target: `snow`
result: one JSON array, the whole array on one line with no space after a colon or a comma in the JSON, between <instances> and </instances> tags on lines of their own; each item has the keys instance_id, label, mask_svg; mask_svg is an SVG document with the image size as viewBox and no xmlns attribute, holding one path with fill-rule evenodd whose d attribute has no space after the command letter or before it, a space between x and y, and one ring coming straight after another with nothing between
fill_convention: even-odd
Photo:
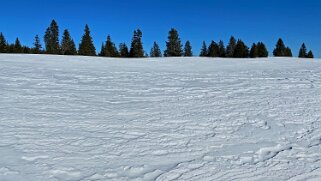
<instances>
[{"instance_id":1,"label":"snow","mask_svg":"<svg viewBox=\"0 0 321 181\"><path fill-rule=\"evenodd\" d=\"M91 57L80 57L37 55L12 55L0 54L0 180L12 181L21 180L31 181L38 180L155 180L159 181L166 180L287 180L295 181L310 180L321 180L321 61L289 58L245 59L168 58L154 59L114 59Z\"/></svg>"}]
</instances>

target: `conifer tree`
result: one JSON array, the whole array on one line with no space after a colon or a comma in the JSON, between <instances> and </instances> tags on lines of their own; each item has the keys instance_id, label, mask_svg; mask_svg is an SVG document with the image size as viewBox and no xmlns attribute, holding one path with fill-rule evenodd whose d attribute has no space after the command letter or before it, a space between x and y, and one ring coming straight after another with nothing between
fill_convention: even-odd
<instances>
[{"instance_id":1,"label":"conifer tree","mask_svg":"<svg viewBox=\"0 0 321 181\"><path fill-rule=\"evenodd\" d=\"M103 56L108 57L119 57L119 53L114 43L112 42L110 34L109 36L108 34L106 42L104 46L104 49Z\"/></svg>"},{"instance_id":2,"label":"conifer tree","mask_svg":"<svg viewBox=\"0 0 321 181\"><path fill-rule=\"evenodd\" d=\"M125 43L121 43L119 46L119 48L120 54L119 52L120 56L121 57L125 57L123 58L128 57L129 57L129 51L127 45Z\"/></svg>"},{"instance_id":3,"label":"conifer tree","mask_svg":"<svg viewBox=\"0 0 321 181\"><path fill-rule=\"evenodd\" d=\"M81 43L79 45L79 52L78 50L79 55L90 56L95 56L96 54L96 50L94 45L93 42L92 38L90 34L90 30L88 25L86 25L85 28L85 32L83 36L82 37Z\"/></svg>"},{"instance_id":4,"label":"conifer tree","mask_svg":"<svg viewBox=\"0 0 321 181\"><path fill-rule=\"evenodd\" d=\"M34 45L33 50L32 48L32 53L37 54L43 53L42 52L42 46L40 42L40 39L38 35L35 36L35 41L33 45Z\"/></svg>"},{"instance_id":5,"label":"conifer tree","mask_svg":"<svg viewBox=\"0 0 321 181\"><path fill-rule=\"evenodd\" d=\"M219 57L219 52L220 54L219 50L219 47L217 43L215 41L211 41L211 43L208 48L208 57Z\"/></svg>"},{"instance_id":6,"label":"conifer tree","mask_svg":"<svg viewBox=\"0 0 321 181\"><path fill-rule=\"evenodd\" d=\"M166 48L167 48L164 52L164 56L167 57L178 57L182 56L183 53L181 41L179 37L178 31L175 29L173 28L169 31L168 40L166 43Z\"/></svg>"},{"instance_id":7,"label":"conifer tree","mask_svg":"<svg viewBox=\"0 0 321 181\"><path fill-rule=\"evenodd\" d=\"M154 42L153 46L150 52L150 57L162 57L162 54L158 44L156 43L158 42Z\"/></svg>"},{"instance_id":8,"label":"conifer tree","mask_svg":"<svg viewBox=\"0 0 321 181\"><path fill-rule=\"evenodd\" d=\"M229 43L226 49L226 57L232 57L234 56L234 52L236 47L236 43L237 43L235 38L232 36L231 37L229 41Z\"/></svg>"},{"instance_id":9,"label":"conifer tree","mask_svg":"<svg viewBox=\"0 0 321 181\"><path fill-rule=\"evenodd\" d=\"M50 25L47 29L45 33L44 39L46 51L46 53L51 54L60 54L59 37L59 29L58 25L55 20L52 20L51 24Z\"/></svg>"},{"instance_id":10,"label":"conifer tree","mask_svg":"<svg viewBox=\"0 0 321 181\"><path fill-rule=\"evenodd\" d=\"M253 44L250 51L250 58L257 58L258 56L258 48L256 44L254 42Z\"/></svg>"},{"instance_id":11,"label":"conifer tree","mask_svg":"<svg viewBox=\"0 0 321 181\"><path fill-rule=\"evenodd\" d=\"M249 57L249 49L242 40L238 40L234 51L234 56L232 57L237 58L245 58Z\"/></svg>"},{"instance_id":12,"label":"conifer tree","mask_svg":"<svg viewBox=\"0 0 321 181\"><path fill-rule=\"evenodd\" d=\"M5 38L3 34L1 32L0 34L0 53L6 53L7 51L7 43Z\"/></svg>"},{"instance_id":13,"label":"conifer tree","mask_svg":"<svg viewBox=\"0 0 321 181\"><path fill-rule=\"evenodd\" d=\"M103 41L100 52L98 55L99 56L105 56L105 45Z\"/></svg>"},{"instance_id":14,"label":"conifer tree","mask_svg":"<svg viewBox=\"0 0 321 181\"><path fill-rule=\"evenodd\" d=\"M139 29L138 29L134 31L134 33L131 44L130 53L130 57L144 57L144 52L142 40L142 31Z\"/></svg>"},{"instance_id":15,"label":"conifer tree","mask_svg":"<svg viewBox=\"0 0 321 181\"><path fill-rule=\"evenodd\" d=\"M269 54L267 49L264 43L262 42L258 42L257 45L258 53L258 57L268 57L268 53Z\"/></svg>"},{"instance_id":16,"label":"conifer tree","mask_svg":"<svg viewBox=\"0 0 321 181\"><path fill-rule=\"evenodd\" d=\"M299 56L297 57L302 58L306 58L307 56L307 50L305 44L303 43L299 51Z\"/></svg>"},{"instance_id":17,"label":"conifer tree","mask_svg":"<svg viewBox=\"0 0 321 181\"><path fill-rule=\"evenodd\" d=\"M286 47L285 50L285 52L284 56L287 57L293 57L292 50L288 47Z\"/></svg>"},{"instance_id":18,"label":"conifer tree","mask_svg":"<svg viewBox=\"0 0 321 181\"><path fill-rule=\"evenodd\" d=\"M219 46L218 44L219 48L219 57L226 57L226 50L224 44L224 43L221 39L219 42Z\"/></svg>"},{"instance_id":19,"label":"conifer tree","mask_svg":"<svg viewBox=\"0 0 321 181\"><path fill-rule=\"evenodd\" d=\"M16 38L14 46L14 52L12 53L23 53L23 48L21 44L19 39L17 38Z\"/></svg>"},{"instance_id":20,"label":"conifer tree","mask_svg":"<svg viewBox=\"0 0 321 181\"><path fill-rule=\"evenodd\" d=\"M61 53L64 55L76 55L77 53L76 47L74 42L70 35L69 31L66 29L65 29L63 34L61 48Z\"/></svg>"},{"instance_id":21,"label":"conifer tree","mask_svg":"<svg viewBox=\"0 0 321 181\"><path fill-rule=\"evenodd\" d=\"M184 50L184 56L187 57L192 57L193 55L192 49L190 41L188 41L185 43Z\"/></svg>"},{"instance_id":22,"label":"conifer tree","mask_svg":"<svg viewBox=\"0 0 321 181\"><path fill-rule=\"evenodd\" d=\"M313 52L310 50L307 55L307 58L312 58L313 60L314 57Z\"/></svg>"},{"instance_id":23,"label":"conifer tree","mask_svg":"<svg viewBox=\"0 0 321 181\"><path fill-rule=\"evenodd\" d=\"M203 41L202 47L200 53L200 57L206 57L208 55L208 51L207 46L205 41Z\"/></svg>"}]
</instances>

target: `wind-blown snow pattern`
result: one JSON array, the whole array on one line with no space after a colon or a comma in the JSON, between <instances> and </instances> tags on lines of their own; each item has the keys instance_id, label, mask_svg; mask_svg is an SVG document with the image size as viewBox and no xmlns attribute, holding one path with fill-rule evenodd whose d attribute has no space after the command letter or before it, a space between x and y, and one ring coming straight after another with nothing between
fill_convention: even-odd
<instances>
[{"instance_id":1,"label":"wind-blown snow pattern","mask_svg":"<svg viewBox=\"0 0 321 181\"><path fill-rule=\"evenodd\" d=\"M0 180L10 181L101 180L155 180L159 181L178 180L213 180L217 181L242 180L288 180L292 181L321 180L321 60L313 60L278 58L256 59L233 59L179 58L145 59L118 59L38 55L8 55L2 54L0 61Z\"/></svg>"}]
</instances>

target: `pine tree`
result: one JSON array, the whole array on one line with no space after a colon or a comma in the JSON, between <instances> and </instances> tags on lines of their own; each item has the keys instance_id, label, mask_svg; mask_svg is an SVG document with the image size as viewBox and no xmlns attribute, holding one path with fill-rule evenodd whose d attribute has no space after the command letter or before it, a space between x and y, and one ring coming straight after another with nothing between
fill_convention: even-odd
<instances>
[{"instance_id":1,"label":"pine tree","mask_svg":"<svg viewBox=\"0 0 321 181\"><path fill-rule=\"evenodd\" d=\"M51 24L50 25L47 29L45 33L44 39L45 43L46 53L51 54L60 54L59 37L59 29L58 25L55 20L52 20Z\"/></svg>"},{"instance_id":2,"label":"pine tree","mask_svg":"<svg viewBox=\"0 0 321 181\"><path fill-rule=\"evenodd\" d=\"M184 56L187 57L192 57L193 55L192 49L190 41L188 41L185 43L184 50Z\"/></svg>"},{"instance_id":3,"label":"pine tree","mask_svg":"<svg viewBox=\"0 0 321 181\"><path fill-rule=\"evenodd\" d=\"M285 50L285 52L284 56L287 57L293 57L292 50L288 47L286 47Z\"/></svg>"},{"instance_id":4,"label":"pine tree","mask_svg":"<svg viewBox=\"0 0 321 181\"><path fill-rule=\"evenodd\" d=\"M123 58L129 57L129 51L127 45L125 43L121 43L119 46L119 48L120 54L119 52L120 56L121 57L125 57Z\"/></svg>"},{"instance_id":5,"label":"pine tree","mask_svg":"<svg viewBox=\"0 0 321 181\"><path fill-rule=\"evenodd\" d=\"M305 44L303 43L299 51L299 56L297 57L302 58L306 58L307 56L307 50Z\"/></svg>"},{"instance_id":6,"label":"pine tree","mask_svg":"<svg viewBox=\"0 0 321 181\"><path fill-rule=\"evenodd\" d=\"M83 36L82 37L81 43L79 45L79 52L78 50L79 55L90 56L95 56L96 54L96 50L94 45L93 42L92 38L90 34L90 30L88 25L86 25L85 28L85 32Z\"/></svg>"},{"instance_id":7,"label":"pine tree","mask_svg":"<svg viewBox=\"0 0 321 181\"><path fill-rule=\"evenodd\" d=\"M144 57L144 52L142 40L142 33L140 29L138 29L134 31L134 33L131 44L130 53L130 57Z\"/></svg>"},{"instance_id":8,"label":"pine tree","mask_svg":"<svg viewBox=\"0 0 321 181\"><path fill-rule=\"evenodd\" d=\"M313 60L314 57L313 52L310 50L307 55L307 58L312 58Z\"/></svg>"},{"instance_id":9,"label":"pine tree","mask_svg":"<svg viewBox=\"0 0 321 181\"><path fill-rule=\"evenodd\" d=\"M154 42L153 46L150 52L150 56L153 57L162 57L162 54L158 44L156 43L158 42Z\"/></svg>"},{"instance_id":10,"label":"pine tree","mask_svg":"<svg viewBox=\"0 0 321 181\"><path fill-rule=\"evenodd\" d=\"M257 58L258 56L258 48L256 44L254 42L253 44L250 51L250 58Z\"/></svg>"},{"instance_id":11,"label":"pine tree","mask_svg":"<svg viewBox=\"0 0 321 181\"><path fill-rule=\"evenodd\" d=\"M202 47L200 53L200 57L206 57L208 55L208 51L207 46L205 41L203 41Z\"/></svg>"},{"instance_id":12,"label":"pine tree","mask_svg":"<svg viewBox=\"0 0 321 181\"><path fill-rule=\"evenodd\" d=\"M219 42L219 46L218 44L219 48L219 57L226 57L226 50L224 44L224 43L221 39Z\"/></svg>"},{"instance_id":13,"label":"pine tree","mask_svg":"<svg viewBox=\"0 0 321 181\"><path fill-rule=\"evenodd\" d=\"M105 56L105 45L103 41L100 52L98 55L99 56Z\"/></svg>"},{"instance_id":14,"label":"pine tree","mask_svg":"<svg viewBox=\"0 0 321 181\"><path fill-rule=\"evenodd\" d=\"M114 43L112 42L110 34L109 36L108 34L106 42L104 46L104 49L103 56L108 57L119 57L119 53Z\"/></svg>"},{"instance_id":15,"label":"pine tree","mask_svg":"<svg viewBox=\"0 0 321 181\"><path fill-rule=\"evenodd\" d=\"M292 52L290 48L285 46L285 45L282 39L280 38L277 43L276 46L276 47L273 52L273 55L276 57L292 57Z\"/></svg>"},{"instance_id":16,"label":"pine tree","mask_svg":"<svg viewBox=\"0 0 321 181\"><path fill-rule=\"evenodd\" d=\"M164 53L164 56L167 57L178 57L182 56L183 53L181 41L179 37L178 31L176 29L172 28L169 32L168 41L166 42L166 46L167 48Z\"/></svg>"},{"instance_id":17,"label":"pine tree","mask_svg":"<svg viewBox=\"0 0 321 181\"><path fill-rule=\"evenodd\" d=\"M0 53L6 53L7 51L7 43L5 38L3 34L1 32L0 34Z\"/></svg>"},{"instance_id":18,"label":"pine tree","mask_svg":"<svg viewBox=\"0 0 321 181\"><path fill-rule=\"evenodd\" d=\"M19 39L17 38L16 38L14 46L14 52L12 53L23 53L23 48L21 44Z\"/></svg>"},{"instance_id":19,"label":"pine tree","mask_svg":"<svg viewBox=\"0 0 321 181\"><path fill-rule=\"evenodd\" d=\"M37 54L43 53L42 52L42 46L40 42L40 39L38 35L35 36L35 41L33 45L34 45L33 50L32 48L32 53Z\"/></svg>"},{"instance_id":20,"label":"pine tree","mask_svg":"<svg viewBox=\"0 0 321 181\"><path fill-rule=\"evenodd\" d=\"M63 34L61 48L61 53L64 55L76 55L77 53L76 47L74 42L70 35L69 31L66 29L65 29Z\"/></svg>"},{"instance_id":21,"label":"pine tree","mask_svg":"<svg viewBox=\"0 0 321 181\"><path fill-rule=\"evenodd\" d=\"M249 49L242 40L238 40L234 51L234 56L232 57L237 58L248 58L249 56Z\"/></svg>"},{"instance_id":22,"label":"pine tree","mask_svg":"<svg viewBox=\"0 0 321 181\"><path fill-rule=\"evenodd\" d=\"M208 48L208 57L219 57L219 48L218 44L214 41L211 41L211 43Z\"/></svg>"},{"instance_id":23,"label":"pine tree","mask_svg":"<svg viewBox=\"0 0 321 181\"><path fill-rule=\"evenodd\" d=\"M232 57L234 56L234 52L236 47L236 43L237 43L235 38L232 36L231 37L229 41L229 43L226 49L226 57Z\"/></svg>"},{"instance_id":24,"label":"pine tree","mask_svg":"<svg viewBox=\"0 0 321 181\"><path fill-rule=\"evenodd\" d=\"M262 42L258 42L257 45L258 53L258 57L268 57L268 53L269 54L267 49L264 43Z\"/></svg>"}]
</instances>

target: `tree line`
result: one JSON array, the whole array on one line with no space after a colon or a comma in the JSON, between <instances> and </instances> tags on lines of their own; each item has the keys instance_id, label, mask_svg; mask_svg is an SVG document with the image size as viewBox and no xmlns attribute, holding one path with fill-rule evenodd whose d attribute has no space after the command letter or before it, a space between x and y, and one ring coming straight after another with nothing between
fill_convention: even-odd
<instances>
[{"instance_id":1,"label":"tree line","mask_svg":"<svg viewBox=\"0 0 321 181\"><path fill-rule=\"evenodd\" d=\"M0 53L20 53L43 54L70 55L97 56L96 51L91 34L90 29L88 25L85 26L84 32L77 50L76 45L67 28L63 31L62 40L59 42L59 27L56 21L52 20L50 26L46 29L44 37L44 47L42 47L40 39L37 34L34 39L33 47L23 46L17 37L14 44L9 44L2 33L0 33ZM144 50L142 40L143 32L139 29L135 30L129 47L124 43L120 43L118 48L112 40L110 35L108 35L106 41L102 43L101 49L98 54L98 56L107 57L142 58L140 57L180 57L182 56L189 57L193 56L192 46L189 40L183 45L176 29L172 28L168 34L168 39L166 42L166 50L162 53L158 44L154 42L149 54ZM241 39L237 39L232 36L229 41L226 48L223 41L216 42L212 40L208 47L204 40L199 56L202 57L215 57L238 58L253 58L268 57L269 53L264 43L262 42L253 43L250 49ZM277 42L272 54L276 57L293 57L292 50L284 44L283 40L280 38ZM313 51L307 51L306 45L303 43L299 51L298 57L303 58L314 58Z\"/></svg>"}]
</instances>

